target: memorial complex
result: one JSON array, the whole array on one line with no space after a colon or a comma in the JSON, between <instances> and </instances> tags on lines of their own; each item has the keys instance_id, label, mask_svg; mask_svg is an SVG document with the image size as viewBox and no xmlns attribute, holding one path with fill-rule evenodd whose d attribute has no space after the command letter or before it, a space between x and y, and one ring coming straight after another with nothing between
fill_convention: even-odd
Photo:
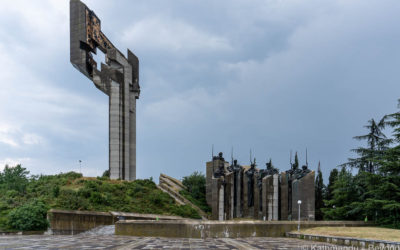
<instances>
[{"instance_id":1,"label":"memorial complex","mask_svg":"<svg viewBox=\"0 0 400 250\"><path fill-rule=\"evenodd\" d=\"M315 190L314 186L315 178L315 172L308 169L307 163L300 169L292 163L290 169L281 173L272 165L271 161L267 163L265 169L257 169L255 159L251 162L250 166L240 166L236 160L232 160L231 164L224 159L222 152L217 156L213 156L211 161L206 163L206 199L208 204L212 210L212 219L221 221L237 218L249 218L261 220L275 221L280 220L298 220L300 215L300 220L315 221Z\"/></svg>"}]
</instances>

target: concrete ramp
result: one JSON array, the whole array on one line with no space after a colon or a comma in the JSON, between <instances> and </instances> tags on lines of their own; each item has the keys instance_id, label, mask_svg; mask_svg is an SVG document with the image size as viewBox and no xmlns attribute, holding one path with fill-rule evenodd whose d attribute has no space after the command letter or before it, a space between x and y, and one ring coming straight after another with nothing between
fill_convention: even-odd
<instances>
[{"instance_id":1,"label":"concrete ramp","mask_svg":"<svg viewBox=\"0 0 400 250\"><path fill-rule=\"evenodd\" d=\"M188 205L195 209L200 215L201 216L203 220L207 220L208 218L207 214L197 206L191 202L179 193L181 190L185 189L185 188L181 181L161 173L159 179L159 183L158 188L163 191L167 193L172 197L173 197L178 204L183 205Z\"/></svg>"}]
</instances>

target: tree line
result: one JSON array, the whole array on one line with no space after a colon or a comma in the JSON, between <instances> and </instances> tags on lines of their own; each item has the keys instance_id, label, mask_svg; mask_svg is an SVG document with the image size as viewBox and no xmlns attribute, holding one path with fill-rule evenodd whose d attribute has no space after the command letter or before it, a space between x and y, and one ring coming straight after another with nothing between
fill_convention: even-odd
<instances>
[{"instance_id":1,"label":"tree line","mask_svg":"<svg viewBox=\"0 0 400 250\"><path fill-rule=\"evenodd\" d=\"M368 132L363 135L353 137L355 140L364 141L366 146L361 146L351 150L356 154L356 158L349 158L348 161L340 165L331 171L329 176L328 185L324 185L321 171L319 165L315 184L316 194L316 202L315 204L317 220L358 220L373 221L380 224L396 228L400 228L400 111L386 115L377 120L373 119L369 120L364 127ZM391 133L388 137L385 133L386 129L390 129ZM400 110L400 98L397 105Z\"/></svg>"}]
</instances>

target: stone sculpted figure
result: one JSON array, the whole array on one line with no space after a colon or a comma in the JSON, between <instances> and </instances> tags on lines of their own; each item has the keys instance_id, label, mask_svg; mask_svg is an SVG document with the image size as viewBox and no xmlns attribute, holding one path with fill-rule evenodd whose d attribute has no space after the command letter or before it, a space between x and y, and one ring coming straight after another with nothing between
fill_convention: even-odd
<instances>
[{"instance_id":1,"label":"stone sculpted figure","mask_svg":"<svg viewBox=\"0 0 400 250\"><path fill-rule=\"evenodd\" d=\"M248 200L248 207L252 207L254 204L254 175L256 171L255 167L256 165L254 160L254 163L252 163L250 168L246 173L248 180Z\"/></svg>"},{"instance_id":2,"label":"stone sculpted figure","mask_svg":"<svg viewBox=\"0 0 400 250\"><path fill-rule=\"evenodd\" d=\"M214 178L219 178L223 176L225 176L225 172L224 163L225 161L223 157L223 153L221 151L218 156L214 157L214 160L219 160L219 164L217 169L214 173Z\"/></svg>"},{"instance_id":3,"label":"stone sculpted figure","mask_svg":"<svg viewBox=\"0 0 400 250\"><path fill-rule=\"evenodd\" d=\"M235 173L241 170L242 168L243 167L237 164L237 160L236 159L232 162L234 163L228 167L228 170L231 172L235 172Z\"/></svg>"}]
</instances>

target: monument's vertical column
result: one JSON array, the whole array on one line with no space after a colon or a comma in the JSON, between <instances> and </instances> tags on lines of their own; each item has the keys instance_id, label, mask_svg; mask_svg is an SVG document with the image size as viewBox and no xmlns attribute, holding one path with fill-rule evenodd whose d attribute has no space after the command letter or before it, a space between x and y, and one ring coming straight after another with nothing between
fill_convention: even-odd
<instances>
[{"instance_id":1,"label":"monument's vertical column","mask_svg":"<svg viewBox=\"0 0 400 250\"><path fill-rule=\"evenodd\" d=\"M120 168L120 85L116 82L112 80L110 85L109 102L109 155L110 177L112 179L122 179Z\"/></svg>"},{"instance_id":2,"label":"monument's vertical column","mask_svg":"<svg viewBox=\"0 0 400 250\"><path fill-rule=\"evenodd\" d=\"M218 219L219 221L223 221L225 216L224 205L224 185L220 185L219 188L220 188L219 191L218 204L219 202L218 213Z\"/></svg>"},{"instance_id":3,"label":"monument's vertical column","mask_svg":"<svg viewBox=\"0 0 400 250\"><path fill-rule=\"evenodd\" d=\"M281 182L280 189L281 187L280 198L280 220L288 220L288 198L289 200L288 193L288 185L287 174L284 172L282 172L281 175L281 179L280 184Z\"/></svg>"},{"instance_id":4,"label":"monument's vertical column","mask_svg":"<svg viewBox=\"0 0 400 250\"><path fill-rule=\"evenodd\" d=\"M258 174L260 174L256 172L253 177L254 181L252 182L254 183L253 188L253 198L254 202L253 207L253 217L254 219L258 219L259 218L260 204L260 199L258 181Z\"/></svg>"},{"instance_id":5,"label":"monument's vertical column","mask_svg":"<svg viewBox=\"0 0 400 250\"><path fill-rule=\"evenodd\" d=\"M130 65L126 64L124 68L123 95L121 100L123 111L123 142L122 140L123 146L123 161L124 175L123 180L131 180L130 177L130 145L129 147L130 139L130 92L129 85L132 74L132 70Z\"/></svg>"},{"instance_id":6,"label":"monument's vertical column","mask_svg":"<svg viewBox=\"0 0 400 250\"><path fill-rule=\"evenodd\" d=\"M277 174L273 175L273 211L272 221L273 220L278 220L279 210L279 178L278 174Z\"/></svg>"},{"instance_id":7,"label":"monument's vertical column","mask_svg":"<svg viewBox=\"0 0 400 250\"><path fill-rule=\"evenodd\" d=\"M129 138L129 150L130 154L129 163L130 172L129 176L129 180L136 180L136 96L132 93L130 93L130 105L129 124L130 128L129 133L130 131Z\"/></svg>"},{"instance_id":8,"label":"monument's vertical column","mask_svg":"<svg viewBox=\"0 0 400 250\"><path fill-rule=\"evenodd\" d=\"M269 176L267 176L262 179L262 218L263 220L267 220L268 218L268 198L267 193L268 195L267 188L268 190L267 181L267 177Z\"/></svg>"},{"instance_id":9,"label":"monument's vertical column","mask_svg":"<svg viewBox=\"0 0 400 250\"><path fill-rule=\"evenodd\" d=\"M249 181L247 176L246 173L248 170L249 169L245 169L243 172L243 207L242 213L244 218L247 218L249 215L248 198L248 181Z\"/></svg>"}]
</instances>

